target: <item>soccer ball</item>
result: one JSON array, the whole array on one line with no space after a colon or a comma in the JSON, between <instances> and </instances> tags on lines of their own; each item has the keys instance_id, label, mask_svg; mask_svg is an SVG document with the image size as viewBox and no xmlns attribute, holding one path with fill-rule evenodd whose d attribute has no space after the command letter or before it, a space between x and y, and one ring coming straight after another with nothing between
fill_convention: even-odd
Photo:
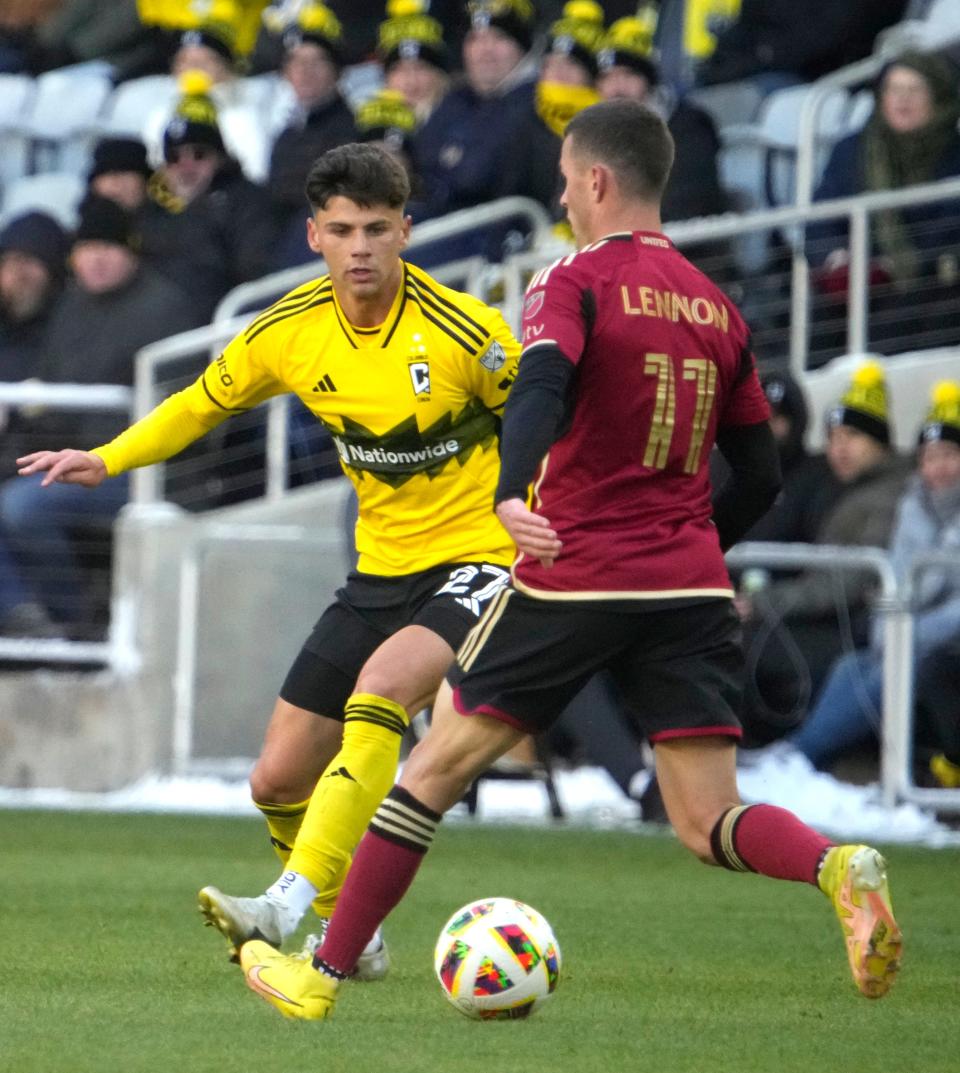
<instances>
[{"instance_id":1,"label":"soccer ball","mask_svg":"<svg viewBox=\"0 0 960 1073\"><path fill-rule=\"evenodd\" d=\"M460 1012L473 1019L524 1019L548 999L557 986L561 964L561 952L550 925L539 912L522 902L509 898L495 897L475 901L459 909L446 923L437 941L434 957L435 972L446 997Z\"/></svg>"}]
</instances>

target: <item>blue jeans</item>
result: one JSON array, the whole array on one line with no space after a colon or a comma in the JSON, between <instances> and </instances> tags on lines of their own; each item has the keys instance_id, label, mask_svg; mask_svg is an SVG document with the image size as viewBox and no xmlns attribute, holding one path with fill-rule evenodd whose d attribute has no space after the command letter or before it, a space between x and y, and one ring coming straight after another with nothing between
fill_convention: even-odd
<instances>
[{"instance_id":1,"label":"blue jeans","mask_svg":"<svg viewBox=\"0 0 960 1073\"><path fill-rule=\"evenodd\" d=\"M92 609L88 580L79 558L75 535L77 529L109 529L116 515L128 498L127 476L109 479L95 489L69 484L54 484L46 488L40 486L41 476L27 478L15 477L0 485L0 614L28 598L44 604L55 618L68 622L88 619Z\"/></svg>"},{"instance_id":2,"label":"blue jeans","mask_svg":"<svg viewBox=\"0 0 960 1073\"><path fill-rule=\"evenodd\" d=\"M864 649L846 655L835 662L812 710L798 732L789 739L817 768L825 767L840 753L877 735L882 703L882 657L872 650Z\"/></svg>"}]
</instances>

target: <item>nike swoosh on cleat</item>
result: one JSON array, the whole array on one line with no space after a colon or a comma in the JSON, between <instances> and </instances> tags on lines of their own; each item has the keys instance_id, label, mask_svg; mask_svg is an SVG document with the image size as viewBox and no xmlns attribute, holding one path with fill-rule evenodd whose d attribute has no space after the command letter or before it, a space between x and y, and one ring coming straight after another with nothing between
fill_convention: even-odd
<instances>
[{"instance_id":1,"label":"nike swoosh on cleat","mask_svg":"<svg viewBox=\"0 0 960 1073\"><path fill-rule=\"evenodd\" d=\"M255 965L246 973L247 986L263 995L270 995L292 1006L301 1007L301 1004L290 998L270 985L262 979L261 973L265 966L259 965Z\"/></svg>"}]
</instances>

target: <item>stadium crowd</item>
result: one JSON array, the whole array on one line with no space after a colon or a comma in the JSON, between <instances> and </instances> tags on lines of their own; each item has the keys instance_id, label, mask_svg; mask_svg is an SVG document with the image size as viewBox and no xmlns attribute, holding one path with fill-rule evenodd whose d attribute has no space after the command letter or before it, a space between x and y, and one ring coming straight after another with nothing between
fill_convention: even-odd
<instances>
[{"instance_id":1,"label":"stadium crowd","mask_svg":"<svg viewBox=\"0 0 960 1073\"><path fill-rule=\"evenodd\" d=\"M171 75L173 91L142 106L137 132L105 127L89 137L78 202L7 211L21 176L7 175L0 197L0 381L131 385L134 354L146 344L209 321L219 301L235 286L308 261L303 186L309 166L324 150L355 141L379 143L403 163L411 182L410 212L416 223L515 194L540 202L565 236L557 167L563 131L572 117L595 101L623 97L646 103L665 117L678 151L663 205L665 222L714 215L737 207L721 177L722 124L710 91L748 84L760 100L786 86L804 84L877 51L890 58L875 86L877 109L833 148L815 196L822 199L960 176L960 79L950 51L930 54L946 38L960 39L960 13L950 0L806 0L664 0L660 3L419 0L301 2L152 0L8 2L0 3L0 75L38 77L55 70L108 79L114 95L148 76ZM917 419L917 460L900 457L892 447L882 367L868 366L827 414L808 414L802 388L780 371L785 354L774 347L759 352L788 480L781 498L751 539L888 546L897 563L914 547L953 549L960 538L960 413L954 387L945 387ZM51 438L84 449L111 437L118 416L10 406L0 416L0 636L102 637L109 526L128 495L125 480L109 482L94 494L64 486L43 492L15 477L14 459ZM813 712L790 742L819 764L875 729L878 652L869 584L846 577L840 619L835 590L823 577L776 576L747 586L738 601L754 674L748 706L754 745L780 737ZM920 324L936 342L959 343L953 310L960 293L960 205L943 202L920 210L880 213L873 222L870 305L880 329L872 343L880 353L904 350ZM814 289L814 331L825 355L841 352L835 323L845 315L846 230L822 224L806 232ZM624 792L639 794L644 774L603 727L624 733L614 692L598 685L590 720L565 721L553 744L571 755L605 756ZM939 781L960 786L955 675L933 676L921 702ZM477 253L494 262L530 243L521 226L510 224L431 244L412 259L425 268ZM950 614L956 580L945 577L923 589L923 615L933 616L935 643L918 645L917 660L955 665L960 621ZM724 286L732 256L726 239L683 250ZM806 425L827 420L825 454L810 458L802 447ZM870 697L851 696L851 667L870 682ZM856 649L835 664L843 640ZM28 153L24 171L43 169Z\"/></svg>"}]
</instances>

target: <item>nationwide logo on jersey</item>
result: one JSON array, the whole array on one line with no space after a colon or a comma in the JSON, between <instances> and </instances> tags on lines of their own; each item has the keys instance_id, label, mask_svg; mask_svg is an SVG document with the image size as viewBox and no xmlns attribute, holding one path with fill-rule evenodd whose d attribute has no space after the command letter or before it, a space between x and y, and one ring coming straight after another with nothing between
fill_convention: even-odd
<instances>
[{"instance_id":1,"label":"nationwide logo on jersey","mask_svg":"<svg viewBox=\"0 0 960 1073\"><path fill-rule=\"evenodd\" d=\"M541 289L530 294L525 300L523 314L524 318L531 318L536 316L542 308L545 298L545 292Z\"/></svg>"},{"instance_id":2,"label":"nationwide logo on jersey","mask_svg":"<svg viewBox=\"0 0 960 1073\"><path fill-rule=\"evenodd\" d=\"M368 475L396 489L420 472L435 478L453 459L462 467L476 450L497 449L497 418L478 400L472 399L457 417L447 414L426 429L420 430L413 415L386 432L379 435L345 416L342 431L327 425L343 465L362 478Z\"/></svg>"},{"instance_id":3,"label":"nationwide logo on jersey","mask_svg":"<svg viewBox=\"0 0 960 1073\"><path fill-rule=\"evenodd\" d=\"M495 372L504 366L506 359L506 354L499 342L494 340L480 358L480 364L486 369L491 372Z\"/></svg>"}]
</instances>

